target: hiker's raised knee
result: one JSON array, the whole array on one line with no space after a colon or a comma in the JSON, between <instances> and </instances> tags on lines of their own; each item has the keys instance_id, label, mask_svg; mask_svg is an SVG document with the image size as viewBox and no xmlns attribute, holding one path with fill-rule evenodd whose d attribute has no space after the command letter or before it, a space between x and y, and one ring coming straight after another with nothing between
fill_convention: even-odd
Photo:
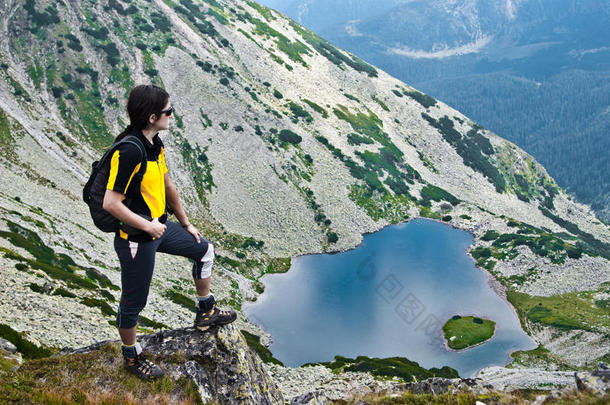
<instances>
[{"instance_id":1,"label":"hiker's raised knee","mask_svg":"<svg viewBox=\"0 0 610 405\"><path fill-rule=\"evenodd\" d=\"M206 252L203 257L199 260L195 262L193 269L193 277L196 279L202 279L209 278L211 275L212 268L215 255L214 251L214 247L212 243L208 243L208 247Z\"/></svg>"}]
</instances>

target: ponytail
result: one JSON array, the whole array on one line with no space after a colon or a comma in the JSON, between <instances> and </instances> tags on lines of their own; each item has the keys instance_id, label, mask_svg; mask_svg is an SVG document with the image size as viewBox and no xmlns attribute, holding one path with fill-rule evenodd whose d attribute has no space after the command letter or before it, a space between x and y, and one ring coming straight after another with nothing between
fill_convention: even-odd
<instances>
[{"instance_id":1,"label":"ponytail","mask_svg":"<svg viewBox=\"0 0 610 405\"><path fill-rule=\"evenodd\" d=\"M128 135L130 132L134 130L134 128L130 123L115 139L113 143L117 143L118 142Z\"/></svg>"}]
</instances>

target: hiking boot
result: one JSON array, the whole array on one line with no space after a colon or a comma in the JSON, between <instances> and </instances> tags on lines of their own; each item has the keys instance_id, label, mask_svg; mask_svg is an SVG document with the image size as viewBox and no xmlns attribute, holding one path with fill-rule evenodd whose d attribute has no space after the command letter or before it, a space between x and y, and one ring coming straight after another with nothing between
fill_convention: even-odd
<instances>
[{"instance_id":1,"label":"hiking boot","mask_svg":"<svg viewBox=\"0 0 610 405\"><path fill-rule=\"evenodd\" d=\"M163 371L155 364L145 358L142 353L138 354L133 350L128 350L132 348L123 347L124 364L127 370L141 379L148 381L159 379L164 375Z\"/></svg>"},{"instance_id":2,"label":"hiking boot","mask_svg":"<svg viewBox=\"0 0 610 405\"><path fill-rule=\"evenodd\" d=\"M236 320L237 316L236 312L233 310L222 310L217 307L213 294L207 299L198 302L196 316L194 324L195 328L205 331L212 325L223 325L228 324Z\"/></svg>"}]
</instances>

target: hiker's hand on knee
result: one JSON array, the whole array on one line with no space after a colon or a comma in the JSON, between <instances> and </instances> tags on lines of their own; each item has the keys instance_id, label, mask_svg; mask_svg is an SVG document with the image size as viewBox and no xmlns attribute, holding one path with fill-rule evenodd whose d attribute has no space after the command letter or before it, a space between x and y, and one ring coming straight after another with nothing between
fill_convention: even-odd
<instances>
[{"instance_id":1,"label":"hiker's hand on knee","mask_svg":"<svg viewBox=\"0 0 610 405\"><path fill-rule=\"evenodd\" d=\"M187 226L184 226L184 229L188 232L196 239L197 243L200 243L200 238L198 230L193 225L189 223Z\"/></svg>"},{"instance_id":2,"label":"hiker's hand on knee","mask_svg":"<svg viewBox=\"0 0 610 405\"><path fill-rule=\"evenodd\" d=\"M154 218L150 223L149 228L146 232L154 238L157 239L161 237L167 228L165 224L160 223L158 218Z\"/></svg>"}]
</instances>

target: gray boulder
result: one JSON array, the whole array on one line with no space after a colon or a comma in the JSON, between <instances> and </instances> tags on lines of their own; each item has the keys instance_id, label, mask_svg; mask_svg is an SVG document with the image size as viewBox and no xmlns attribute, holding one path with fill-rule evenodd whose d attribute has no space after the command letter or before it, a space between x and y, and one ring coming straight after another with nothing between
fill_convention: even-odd
<instances>
[{"instance_id":1,"label":"gray boulder","mask_svg":"<svg viewBox=\"0 0 610 405\"><path fill-rule=\"evenodd\" d=\"M1 338L0 339L0 349L13 354L16 353L17 349L11 342L5 339Z\"/></svg>"},{"instance_id":2,"label":"gray boulder","mask_svg":"<svg viewBox=\"0 0 610 405\"><path fill-rule=\"evenodd\" d=\"M579 372L575 372L574 377L575 375L576 384L579 390L589 391L590 392L597 395L602 395L610 393L610 370L607 364L603 363L599 363L597 370L589 372L587 371Z\"/></svg>"},{"instance_id":3,"label":"gray boulder","mask_svg":"<svg viewBox=\"0 0 610 405\"><path fill-rule=\"evenodd\" d=\"M140 343L167 375L173 378L188 377L195 383L204 403L211 402L222 404L284 404L283 396L276 385L263 368L262 363L258 356L250 350L244 338L233 325L220 327L212 327L204 333L193 328L187 328L162 331L155 334L137 337ZM109 340L86 347L77 349L65 349L57 355L92 352L109 343Z\"/></svg>"}]
</instances>

